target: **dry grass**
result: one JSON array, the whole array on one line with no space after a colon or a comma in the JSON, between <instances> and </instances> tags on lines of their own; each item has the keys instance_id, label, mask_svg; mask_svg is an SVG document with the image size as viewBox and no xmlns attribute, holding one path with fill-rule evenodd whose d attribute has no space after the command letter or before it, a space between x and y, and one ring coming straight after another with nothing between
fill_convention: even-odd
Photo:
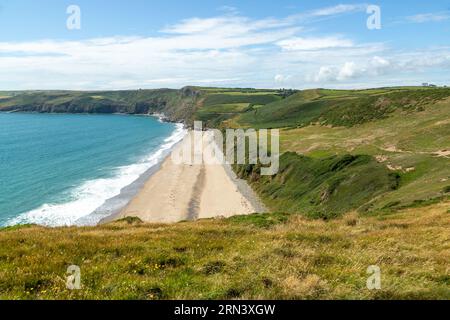
<instances>
[{"instance_id":1,"label":"dry grass","mask_svg":"<svg viewBox=\"0 0 450 320\"><path fill-rule=\"evenodd\" d=\"M47 229L35 226L0 231L0 299L263 299L449 299L449 260L450 254L449 201L425 208L413 208L391 215L379 217L361 217L353 213L334 221L309 220L295 214L286 219L275 219L270 215L223 220L210 220L172 225L149 225L130 220L93 228L69 228ZM66 268L73 264L81 267L82 289L76 292L65 289ZM370 291L366 287L368 265L379 265L382 273L382 291Z\"/></svg>"}]
</instances>

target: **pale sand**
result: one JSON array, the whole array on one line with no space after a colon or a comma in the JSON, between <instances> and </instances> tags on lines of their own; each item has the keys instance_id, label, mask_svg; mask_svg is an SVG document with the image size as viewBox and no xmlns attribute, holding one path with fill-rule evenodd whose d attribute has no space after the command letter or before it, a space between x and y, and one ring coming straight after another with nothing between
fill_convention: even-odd
<instances>
[{"instance_id":1,"label":"pale sand","mask_svg":"<svg viewBox=\"0 0 450 320\"><path fill-rule=\"evenodd\" d=\"M236 215L244 215L267 211L245 181L236 178L230 167L226 165L213 165L205 164L199 165L175 164L169 156L163 163L158 171L147 181L142 189L121 212L114 218L119 219L126 217L138 217L146 222L163 223L171 223L188 220L193 220L223 216L228 217ZM174 148L173 152L177 152L186 145L184 140ZM204 149L212 147L207 145Z\"/></svg>"}]
</instances>

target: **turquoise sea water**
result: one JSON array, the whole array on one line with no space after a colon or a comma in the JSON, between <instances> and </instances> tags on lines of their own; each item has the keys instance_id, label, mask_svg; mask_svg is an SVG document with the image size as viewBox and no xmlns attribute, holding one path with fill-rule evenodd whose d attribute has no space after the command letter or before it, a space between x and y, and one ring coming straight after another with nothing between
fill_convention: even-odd
<instances>
[{"instance_id":1,"label":"turquoise sea water","mask_svg":"<svg viewBox=\"0 0 450 320\"><path fill-rule=\"evenodd\" d=\"M163 123L152 117L113 115L8 114L0 113L0 226L22 223L34 223L52 226L77 224L80 219L84 220L108 199L117 196L122 188L129 185L161 159L164 152L181 139L183 130L180 125ZM99 221L89 221L94 224Z\"/></svg>"}]
</instances>

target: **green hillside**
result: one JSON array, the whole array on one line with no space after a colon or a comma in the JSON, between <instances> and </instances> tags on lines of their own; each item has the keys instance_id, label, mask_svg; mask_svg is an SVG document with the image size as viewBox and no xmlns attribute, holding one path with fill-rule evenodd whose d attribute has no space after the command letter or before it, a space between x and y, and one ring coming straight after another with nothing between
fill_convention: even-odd
<instances>
[{"instance_id":1,"label":"green hillside","mask_svg":"<svg viewBox=\"0 0 450 320\"><path fill-rule=\"evenodd\" d=\"M279 91L248 89L227 89L229 90L213 88L198 88L201 92L201 104L195 115L196 119L204 122L207 127L226 127L225 123L237 115L249 112L253 110L257 107L271 103L278 102L283 99L283 92Z\"/></svg>"},{"instance_id":2,"label":"green hillside","mask_svg":"<svg viewBox=\"0 0 450 320\"><path fill-rule=\"evenodd\" d=\"M190 88L185 88L181 90L164 89L152 90L107 91L100 92L96 91L89 92L85 91L81 92L73 91L30 91L7 93L0 94L0 111L14 112L18 111L25 112L58 113L120 113L135 114L164 113L170 120L188 122L192 120L196 107L196 99L200 93Z\"/></svg>"},{"instance_id":3,"label":"green hillside","mask_svg":"<svg viewBox=\"0 0 450 320\"><path fill-rule=\"evenodd\" d=\"M342 126L348 127L385 118L397 110L401 110L413 112L422 110L425 106L450 96L450 88L423 89L399 88L392 89L381 89L350 91L326 90L322 89L302 91L281 101L274 102L247 112L236 119L237 125L263 128L302 127L316 122L323 125Z\"/></svg>"},{"instance_id":4,"label":"green hillside","mask_svg":"<svg viewBox=\"0 0 450 320\"><path fill-rule=\"evenodd\" d=\"M255 190L261 194L268 205L278 211L290 213L303 213L310 217L327 219L336 217L361 207L378 195L394 190L399 187L400 177L397 173L390 172L384 165L380 164L371 156L349 155L327 157L318 159L306 157L288 151L281 156L279 173L273 177L259 176L257 166L239 166L238 173L240 177L248 179Z\"/></svg>"},{"instance_id":5,"label":"green hillside","mask_svg":"<svg viewBox=\"0 0 450 320\"><path fill-rule=\"evenodd\" d=\"M281 130L281 144L283 151L293 151L311 157L319 159L333 155L362 154L370 155L391 172L396 173L400 176L399 188L372 199L366 206L369 211L378 212L388 212L406 206L415 206L439 200L449 195L445 188L450 184L450 123L450 99L446 98L438 101L423 105L420 111L400 108L393 112L387 117L347 128L313 125L301 128Z\"/></svg>"},{"instance_id":6,"label":"green hillside","mask_svg":"<svg viewBox=\"0 0 450 320\"><path fill-rule=\"evenodd\" d=\"M447 190L450 182L450 88L399 87L364 90L329 90L321 89L300 91L266 104L209 105L205 103L197 110L196 117L207 122L211 126L221 127L280 128L282 153L280 172L273 177L259 177L259 166L237 166L236 170L240 176L247 179L269 207L276 211L300 213L315 217L334 217L353 210L366 214L385 214L405 207L418 206L440 201L450 196ZM336 172L331 169L333 163L349 157L358 160ZM237 99L239 92L229 92Z\"/></svg>"}]
</instances>

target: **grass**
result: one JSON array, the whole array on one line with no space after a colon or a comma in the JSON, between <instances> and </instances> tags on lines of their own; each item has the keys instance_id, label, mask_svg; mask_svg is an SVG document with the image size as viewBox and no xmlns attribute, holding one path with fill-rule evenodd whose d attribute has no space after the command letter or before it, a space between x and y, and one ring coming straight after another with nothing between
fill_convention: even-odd
<instances>
[{"instance_id":1,"label":"grass","mask_svg":"<svg viewBox=\"0 0 450 320\"><path fill-rule=\"evenodd\" d=\"M319 89L302 91L290 96L285 99L267 104L262 108L253 110L241 115L236 119L236 123L241 125L262 128L303 127L313 123L319 123L326 125L351 127L357 125L386 118L399 109L408 112L420 112L427 106L450 97L450 88L437 88L433 90L403 89L397 89L357 90L350 90L344 91Z\"/></svg>"},{"instance_id":2,"label":"grass","mask_svg":"<svg viewBox=\"0 0 450 320\"><path fill-rule=\"evenodd\" d=\"M275 94L261 93L254 93L230 92L219 94L211 94L207 95L203 105L208 106L224 104L247 103L262 105L267 104L276 101L281 100L281 97Z\"/></svg>"},{"instance_id":3,"label":"grass","mask_svg":"<svg viewBox=\"0 0 450 320\"><path fill-rule=\"evenodd\" d=\"M213 105L206 107L202 108L199 112L200 113L218 113L216 114L225 113L237 113L244 112L250 107L250 103L234 103L230 104L223 104Z\"/></svg>"},{"instance_id":4,"label":"grass","mask_svg":"<svg viewBox=\"0 0 450 320\"><path fill-rule=\"evenodd\" d=\"M421 113L398 110L393 113L387 118L369 122L348 128L313 125L302 128L286 129L281 132L281 146L282 152L296 152L314 158L319 159L333 155L358 154L365 154L376 158L378 162L393 172L398 172L401 178L399 188L371 200L371 209L375 211L384 207L393 202L399 202L399 206L407 206L417 201L425 201L441 197L444 187L448 185L450 177L450 159L442 156L437 156L438 151L449 149L450 124L447 120L450 113L450 99L446 99L427 106Z\"/></svg>"},{"instance_id":5,"label":"grass","mask_svg":"<svg viewBox=\"0 0 450 320\"><path fill-rule=\"evenodd\" d=\"M204 125L208 127L218 127L224 121L232 118L238 114L244 112L250 108L251 103L233 103L229 104L220 104L208 106L204 106L196 112L196 119L204 122Z\"/></svg>"},{"instance_id":6,"label":"grass","mask_svg":"<svg viewBox=\"0 0 450 320\"><path fill-rule=\"evenodd\" d=\"M390 171L370 156L358 155L351 155L335 156L317 159L301 156L295 153L287 152L280 157L280 170L275 176L259 176L259 166L241 166L236 170L241 178L247 179L252 186L261 196L266 205L274 211L293 213L302 213L311 217L327 219L337 217L350 211L368 207L366 206L373 198L398 188L401 176Z\"/></svg>"},{"instance_id":7,"label":"grass","mask_svg":"<svg viewBox=\"0 0 450 320\"><path fill-rule=\"evenodd\" d=\"M240 114L246 113L250 110L254 110L266 104L282 100L285 93L281 91L248 89L229 89L207 88L197 88L202 93L199 106L196 110L195 115L196 120L200 120L203 121L205 126L210 127L227 127L226 123Z\"/></svg>"},{"instance_id":8,"label":"grass","mask_svg":"<svg viewBox=\"0 0 450 320\"><path fill-rule=\"evenodd\" d=\"M377 217L361 217L352 213L331 221L309 220L299 215L259 215L165 225L144 224L135 219L131 221L121 221L98 227L48 229L33 226L0 232L0 299L450 299L448 264L449 257L448 210L450 204L446 202L423 208L410 208L389 216ZM371 291L366 288L366 268L371 265L379 265L382 273L382 291ZM80 266L82 290L68 291L65 286L66 268L74 264Z\"/></svg>"}]
</instances>

